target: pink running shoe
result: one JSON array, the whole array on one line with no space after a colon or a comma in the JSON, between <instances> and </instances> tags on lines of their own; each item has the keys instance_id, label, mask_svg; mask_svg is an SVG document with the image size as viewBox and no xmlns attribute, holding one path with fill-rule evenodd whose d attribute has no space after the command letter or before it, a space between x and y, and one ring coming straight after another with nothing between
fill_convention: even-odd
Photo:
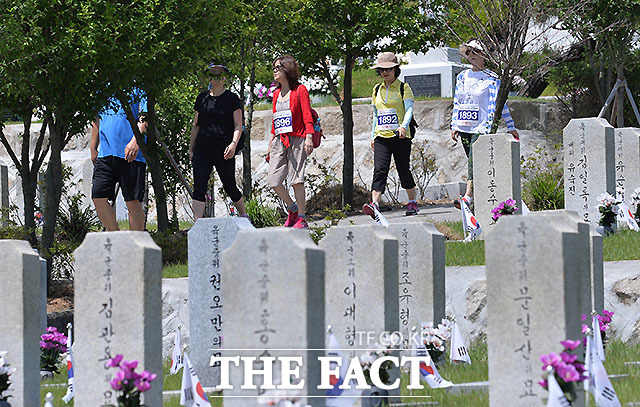
<instances>
[{"instance_id":1,"label":"pink running shoe","mask_svg":"<svg viewBox=\"0 0 640 407\"><path fill-rule=\"evenodd\" d=\"M409 202L407 205L407 210L405 214L407 216L415 215L419 212L419 208L416 202Z\"/></svg>"},{"instance_id":2,"label":"pink running shoe","mask_svg":"<svg viewBox=\"0 0 640 407\"><path fill-rule=\"evenodd\" d=\"M293 226L293 228L307 229L309 228L308 224L305 218L298 217L297 221L296 222Z\"/></svg>"},{"instance_id":3,"label":"pink running shoe","mask_svg":"<svg viewBox=\"0 0 640 407\"><path fill-rule=\"evenodd\" d=\"M286 222L284 223L284 227L294 227L294 226L299 218L298 215L298 211L292 212L293 211L288 211L288 216Z\"/></svg>"},{"instance_id":4,"label":"pink running shoe","mask_svg":"<svg viewBox=\"0 0 640 407\"><path fill-rule=\"evenodd\" d=\"M374 205L376 205L372 202L373 203L368 203L363 205L363 212L365 215L369 215L371 218L375 220L375 214Z\"/></svg>"}]
</instances>

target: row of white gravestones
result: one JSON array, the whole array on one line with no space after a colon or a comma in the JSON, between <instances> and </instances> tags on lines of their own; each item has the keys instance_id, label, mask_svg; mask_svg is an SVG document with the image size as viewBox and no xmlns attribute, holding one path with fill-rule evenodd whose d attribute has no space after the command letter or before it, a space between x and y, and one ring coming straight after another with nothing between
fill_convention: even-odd
<instances>
[{"instance_id":1,"label":"row of white gravestones","mask_svg":"<svg viewBox=\"0 0 640 407\"><path fill-rule=\"evenodd\" d=\"M561 350L560 342L568 339L581 340L581 315L590 309L591 299L591 268L586 259L590 258L589 228L585 222L580 222L577 213L568 211L544 211L532 213L528 216L510 216L500 219L493 231L487 235L485 246L487 287L489 380L491 384L489 394L491 406L540 406L547 394L537 383L542 373L540 355ZM573 405L584 406L584 399L580 399Z\"/></svg>"},{"instance_id":2,"label":"row of white gravestones","mask_svg":"<svg viewBox=\"0 0 640 407\"><path fill-rule=\"evenodd\" d=\"M475 217L483 230L483 237L495 227L491 211L501 203L509 199L515 200L518 214L522 213L522 206L520 172L520 144L511 134L505 133L491 134L481 135L473 145L473 168L474 180L473 185Z\"/></svg>"},{"instance_id":3,"label":"row of white gravestones","mask_svg":"<svg viewBox=\"0 0 640 407\"><path fill-rule=\"evenodd\" d=\"M379 334L385 331L397 331L401 320L404 328L444 317L444 237L431 224L421 223L391 225L390 231L376 226L355 226L331 228L319 247L313 244L307 233L284 229L254 230L246 220L235 218L200 219L189 233L191 360L202 360L201 381L206 387L219 384L219 366L207 366L211 356L265 356L292 355L292 351L280 351L276 349L306 349L295 353L307 361L301 377L307 380L308 394L314 395L318 378L316 360L319 353L308 349L325 349L325 325L333 325L335 332L343 336L339 342L346 349L359 349L358 355L379 340ZM243 370L232 365L231 378L234 389L224 392L228 396L256 396L264 389L239 391ZM248 400L236 397L229 397L224 403L242 405ZM226 309L222 323L222 303ZM325 269L337 271L325 275ZM220 348L224 336L224 350Z\"/></svg>"}]
</instances>

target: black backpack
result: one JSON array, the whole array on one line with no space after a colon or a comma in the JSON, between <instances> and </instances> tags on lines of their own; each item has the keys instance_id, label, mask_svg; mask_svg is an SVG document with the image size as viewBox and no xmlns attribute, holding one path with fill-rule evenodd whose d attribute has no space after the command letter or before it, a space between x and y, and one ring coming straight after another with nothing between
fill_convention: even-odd
<instances>
[{"instance_id":1,"label":"black backpack","mask_svg":"<svg viewBox=\"0 0 640 407\"><path fill-rule=\"evenodd\" d=\"M414 138L416 134L416 128L419 127L415 119L415 114L414 114L409 124L410 134L411 132L411 137ZM404 101L404 87L405 83L404 82L400 82L401 86L400 87L400 92L402 100ZM376 96L377 97L378 92L382 84L378 83L374 88L374 100Z\"/></svg>"}]
</instances>

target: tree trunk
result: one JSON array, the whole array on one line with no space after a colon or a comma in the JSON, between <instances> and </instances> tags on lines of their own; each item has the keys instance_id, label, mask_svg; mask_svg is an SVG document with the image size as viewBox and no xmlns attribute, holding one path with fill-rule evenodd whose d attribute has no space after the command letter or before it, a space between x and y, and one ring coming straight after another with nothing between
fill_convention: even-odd
<instances>
[{"instance_id":1,"label":"tree trunk","mask_svg":"<svg viewBox=\"0 0 640 407\"><path fill-rule=\"evenodd\" d=\"M353 189L354 185L353 181L354 167L353 127L352 94L352 76L355 59L353 56L347 53L345 60L343 94L342 104L340 105L343 117L344 156L343 169L343 206L350 205L353 209Z\"/></svg>"},{"instance_id":2,"label":"tree trunk","mask_svg":"<svg viewBox=\"0 0 640 407\"><path fill-rule=\"evenodd\" d=\"M23 192L24 220L24 229L29 233L29 241L33 248L37 246L37 239L35 231L36 227L34 218L35 212L35 202L37 183L37 176L40 167L35 168L35 172L32 177L32 171L30 165L30 139L31 117L30 112L25 112L23 120L24 127L24 131L22 143L20 173ZM38 151L34 151L34 164L37 163L37 155ZM41 125L46 128L46 121Z\"/></svg>"},{"instance_id":3,"label":"tree trunk","mask_svg":"<svg viewBox=\"0 0 640 407\"><path fill-rule=\"evenodd\" d=\"M148 108L148 118L147 143L148 157L145 156L149 172L151 176L151 182L153 187L156 206L157 226L159 232L165 232L169 230L169 221L167 205L167 198L163 178L163 169L160 160L161 151L157 139L157 134L155 124L155 97L148 96L147 106Z\"/></svg>"},{"instance_id":4,"label":"tree trunk","mask_svg":"<svg viewBox=\"0 0 640 407\"><path fill-rule=\"evenodd\" d=\"M55 230L63 186L63 173L61 155L62 150L64 146L64 129L59 120L56 124L50 112L45 113L45 119L48 123L49 131L50 156L45 176L44 201L44 209L43 214L44 222L42 236L42 247L41 254L46 258L47 264L47 286L49 291L51 286L52 258L51 249L53 246L55 235Z\"/></svg>"},{"instance_id":5,"label":"tree trunk","mask_svg":"<svg viewBox=\"0 0 640 407\"><path fill-rule=\"evenodd\" d=\"M151 182L153 187L156 206L157 226L159 232L165 232L169 230L169 223L166 194L163 181L163 171L160 159L161 150L157 138L157 131L155 123L155 97L147 95L147 118L148 125L146 135L146 143L144 137L140 132L137 125L137 121L130 107L129 100L129 96L121 93L117 95L119 100L125 111L126 116L135 137L138 145L146 161L147 168L152 178Z\"/></svg>"},{"instance_id":6,"label":"tree trunk","mask_svg":"<svg viewBox=\"0 0 640 407\"><path fill-rule=\"evenodd\" d=\"M501 83L498 92L496 102L496 108L492 125L490 133L496 133L498 128L499 123L502 117L502 111L506 102L508 98L509 91L511 87L512 78L510 74L507 73L500 76Z\"/></svg>"},{"instance_id":7,"label":"tree trunk","mask_svg":"<svg viewBox=\"0 0 640 407\"><path fill-rule=\"evenodd\" d=\"M253 91L255 87L255 74L256 62L255 57L252 60L252 64L250 73L249 86L250 91L249 98L249 103L245 131L245 143L243 149L243 195L246 199L250 199L252 192L252 174L251 151L251 143L252 121L254 112L255 98Z\"/></svg>"},{"instance_id":8,"label":"tree trunk","mask_svg":"<svg viewBox=\"0 0 640 407\"><path fill-rule=\"evenodd\" d=\"M616 102L616 106L617 112L616 123L618 128L624 127L624 101L626 92L625 87L621 86L617 89ZM624 53L625 51L623 47L617 57L616 62L617 80L624 81Z\"/></svg>"}]
</instances>

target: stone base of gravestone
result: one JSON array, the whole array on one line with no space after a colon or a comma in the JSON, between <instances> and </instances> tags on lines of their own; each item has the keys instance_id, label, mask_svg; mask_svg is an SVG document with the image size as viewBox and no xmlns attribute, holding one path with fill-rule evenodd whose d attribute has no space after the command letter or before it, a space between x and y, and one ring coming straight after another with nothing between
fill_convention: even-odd
<instances>
[{"instance_id":1,"label":"stone base of gravestone","mask_svg":"<svg viewBox=\"0 0 640 407\"><path fill-rule=\"evenodd\" d=\"M216 387L220 382L220 370L218 366L212 367L209 362L211 356L221 356L223 333L222 325L223 317L223 293L221 283L221 266L222 252L232 245L239 231L254 231L255 229L247 218L233 217L225 218L200 218L188 232L189 277L190 359L203 386L208 387Z\"/></svg>"},{"instance_id":2,"label":"stone base of gravestone","mask_svg":"<svg viewBox=\"0 0 640 407\"><path fill-rule=\"evenodd\" d=\"M32 249L28 242L15 240L0 240L0 257L2 261L0 265L0 323L2 330L0 337L0 351L7 351L6 360L16 370L11 376L11 384L4 396L10 396L10 403L15 406L40 406L40 400L40 352L39 343L41 332L41 309L33 304L39 304L41 300L40 283L41 278L39 257Z\"/></svg>"},{"instance_id":3,"label":"stone base of gravestone","mask_svg":"<svg viewBox=\"0 0 640 407\"><path fill-rule=\"evenodd\" d=\"M324 290L325 253L314 244L307 231L281 228L270 228L253 231L240 231L231 247L222 253L222 278L224 286L225 315L224 330L224 356L283 357L302 357L302 364L299 368L299 379L305 379L304 388L299 392L303 398L301 403L317 407L325 405L324 392L317 389L320 382L320 368L318 357L324 355L324 324L325 294ZM256 397L265 391L259 387L263 383L261 375L255 376L253 382L258 388L241 390L246 371L242 363L240 367L230 366L230 384L234 389L224 391L224 407L241 407L258 405ZM274 384L284 383L280 378L281 369L277 363L274 367ZM262 363L256 363L255 369L265 368Z\"/></svg>"},{"instance_id":4,"label":"stone base of gravestone","mask_svg":"<svg viewBox=\"0 0 640 407\"><path fill-rule=\"evenodd\" d=\"M586 118L584 119L572 119L563 131L565 208L577 212L582 220L589 223L597 224L600 218L597 197L601 194L607 192L615 196L615 160L614 129L605 119L597 118Z\"/></svg>"},{"instance_id":5,"label":"stone base of gravestone","mask_svg":"<svg viewBox=\"0 0 640 407\"><path fill-rule=\"evenodd\" d=\"M492 218L492 210L501 203L509 199L514 199L518 208L517 215L522 213L520 173L520 143L507 133L481 135L473 145L473 174L474 214L483 231L483 237L492 230L495 224Z\"/></svg>"},{"instance_id":6,"label":"stone base of gravestone","mask_svg":"<svg viewBox=\"0 0 640 407\"><path fill-rule=\"evenodd\" d=\"M399 251L398 287L399 299L399 321L400 331L405 338L409 337L413 327L420 327L423 322L432 321L437 325L445 316L445 237L432 224L424 222L415 222L411 223L392 223L387 229L398 239Z\"/></svg>"},{"instance_id":7,"label":"stone base of gravestone","mask_svg":"<svg viewBox=\"0 0 640 407\"><path fill-rule=\"evenodd\" d=\"M491 384L489 391L490 406L540 406L547 396L547 392L537 384L541 375L540 354L562 351L561 341L568 339L577 340L581 338L582 268L578 253L589 253L588 243L582 237L575 219L567 214L532 213L527 216L508 216L498 222L495 228L488 234L485 242L487 287L489 380ZM575 405L584 406L584 397L580 396ZM581 357L580 347L576 352Z\"/></svg>"},{"instance_id":8,"label":"stone base of gravestone","mask_svg":"<svg viewBox=\"0 0 640 407\"><path fill-rule=\"evenodd\" d=\"M162 252L147 232L113 232L89 233L74 254L75 262L75 306L74 325L77 341L74 349L75 395L74 402L80 406L96 406L117 404L117 392L112 389L109 382L115 375L118 369L106 367L104 363L119 354L123 354L124 360L139 360L138 372L145 370L158 375L150 389L143 394L143 404L150 406L161 406L163 385L162 366Z\"/></svg>"}]
</instances>

